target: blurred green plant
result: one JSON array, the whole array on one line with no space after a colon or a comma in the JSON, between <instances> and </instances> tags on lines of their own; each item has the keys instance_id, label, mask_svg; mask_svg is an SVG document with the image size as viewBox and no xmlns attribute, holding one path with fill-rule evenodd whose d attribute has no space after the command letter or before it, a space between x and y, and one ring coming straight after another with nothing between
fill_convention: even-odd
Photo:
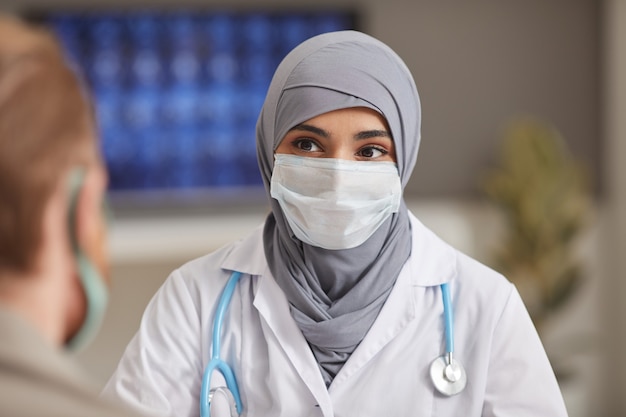
<instances>
[{"instance_id":1,"label":"blurred green plant","mask_svg":"<svg viewBox=\"0 0 626 417\"><path fill-rule=\"evenodd\" d=\"M585 167L570 154L562 137L554 127L533 119L513 121L505 132L502 144L500 166L486 174L483 188L488 198L500 208L505 220L505 234L503 242L495 249L493 267L509 278L518 289L540 334L547 318L566 304L580 286L583 279L575 248L579 236L587 224L590 213L590 198L588 175Z\"/></svg>"}]
</instances>

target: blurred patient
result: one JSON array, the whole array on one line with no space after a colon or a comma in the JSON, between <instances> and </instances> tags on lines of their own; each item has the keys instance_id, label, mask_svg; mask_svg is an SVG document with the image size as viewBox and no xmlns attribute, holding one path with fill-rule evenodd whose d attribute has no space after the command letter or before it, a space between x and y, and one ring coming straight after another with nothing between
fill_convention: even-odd
<instances>
[{"instance_id":1,"label":"blurred patient","mask_svg":"<svg viewBox=\"0 0 626 417\"><path fill-rule=\"evenodd\" d=\"M68 353L87 344L101 322L106 306L108 280L103 203L107 176L99 153L93 111L79 80L64 61L60 48L51 35L12 18L0 15L0 416L81 416L132 416L128 412L99 399L97 389L80 371Z\"/></svg>"}]
</instances>

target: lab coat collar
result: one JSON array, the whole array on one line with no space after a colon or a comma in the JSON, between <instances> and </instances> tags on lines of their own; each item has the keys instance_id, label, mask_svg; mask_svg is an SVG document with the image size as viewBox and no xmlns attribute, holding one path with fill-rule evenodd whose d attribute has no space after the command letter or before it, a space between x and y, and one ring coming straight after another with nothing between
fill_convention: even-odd
<instances>
[{"instance_id":1,"label":"lab coat collar","mask_svg":"<svg viewBox=\"0 0 626 417\"><path fill-rule=\"evenodd\" d=\"M409 217L411 221L412 233L412 246L411 255L409 261L412 271L411 279L414 285L427 287L428 286L438 286L444 283L450 282L457 274L457 253L455 249L445 242L429 229L420 222L413 214L409 212Z\"/></svg>"},{"instance_id":2,"label":"lab coat collar","mask_svg":"<svg viewBox=\"0 0 626 417\"><path fill-rule=\"evenodd\" d=\"M256 227L249 236L239 241L234 243L230 252L225 258L220 266L224 270L235 271L254 276L264 276L271 275L265 256L262 238L264 223Z\"/></svg>"},{"instance_id":3,"label":"lab coat collar","mask_svg":"<svg viewBox=\"0 0 626 417\"><path fill-rule=\"evenodd\" d=\"M450 281L457 274L456 263L456 251L418 220L413 214L409 212L412 230L412 248L409 262L414 273L411 278L413 284L420 286L437 286ZM263 223L253 231L251 235L235 243L230 253L223 261L221 267L227 270L241 272L245 274L263 276L271 275L265 256L262 240Z\"/></svg>"}]
</instances>

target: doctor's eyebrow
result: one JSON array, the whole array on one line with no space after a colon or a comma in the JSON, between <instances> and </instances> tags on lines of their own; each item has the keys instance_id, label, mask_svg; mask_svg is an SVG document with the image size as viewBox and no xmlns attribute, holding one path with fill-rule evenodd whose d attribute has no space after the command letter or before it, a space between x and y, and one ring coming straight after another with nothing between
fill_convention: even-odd
<instances>
[{"instance_id":1,"label":"doctor's eyebrow","mask_svg":"<svg viewBox=\"0 0 626 417\"><path fill-rule=\"evenodd\" d=\"M390 133L387 130L373 129L360 132L354 135L354 139L358 140L369 139L373 138L380 137L392 138ZM325 130L312 125L304 124L298 124L288 131L304 131L308 132L313 133L324 138L328 138L331 136L330 133Z\"/></svg>"},{"instance_id":2,"label":"doctor's eyebrow","mask_svg":"<svg viewBox=\"0 0 626 417\"><path fill-rule=\"evenodd\" d=\"M364 131L360 132L353 137L358 140L363 139L368 139L372 138L381 137L392 138L389 132L385 130L366 130L368 131Z\"/></svg>"},{"instance_id":3,"label":"doctor's eyebrow","mask_svg":"<svg viewBox=\"0 0 626 417\"><path fill-rule=\"evenodd\" d=\"M310 132L325 138L329 138L330 136L329 132L320 128L311 125L305 124L299 124L288 130L291 131L303 131Z\"/></svg>"}]
</instances>

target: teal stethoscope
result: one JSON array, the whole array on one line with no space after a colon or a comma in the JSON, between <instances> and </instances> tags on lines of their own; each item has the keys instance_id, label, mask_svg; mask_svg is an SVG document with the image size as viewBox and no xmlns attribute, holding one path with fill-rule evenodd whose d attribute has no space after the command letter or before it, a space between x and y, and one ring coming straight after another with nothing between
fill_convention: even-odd
<instances>
[{"instance_id":1,"label":"teal stethoscope","mask_svg":"<svg viewBox=\"0 0 626 417\"><path fill-rule=\"evenodd\" d=\"M218 304L212 332L212 357L204 372L201 389L200 402L201 417L210 417L211 402L219 396L223 396L229 405L231 416L237 416L242 412L243 406L238 386L233 370L221 357L221 342L222 326L225 313L230 303L235 288L242 274L237 271L233 271L223 291ZM464 368L453 356L454 348L453 315L448 284L440 284L442 295L444 315L446 351L444 355L438 357L431 363L430 374L435 387L442 395L451 396L459 393L465 388L467 380ZM217 370L222 374L226 382L226 387L210 388L212 373Z\"/></svg>"}]
</instances>

